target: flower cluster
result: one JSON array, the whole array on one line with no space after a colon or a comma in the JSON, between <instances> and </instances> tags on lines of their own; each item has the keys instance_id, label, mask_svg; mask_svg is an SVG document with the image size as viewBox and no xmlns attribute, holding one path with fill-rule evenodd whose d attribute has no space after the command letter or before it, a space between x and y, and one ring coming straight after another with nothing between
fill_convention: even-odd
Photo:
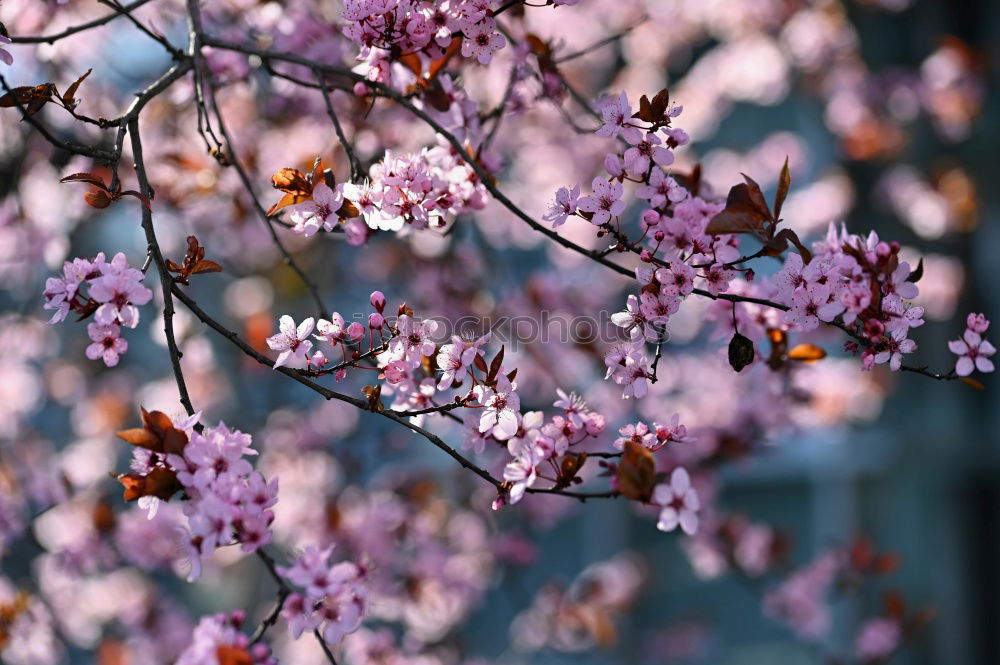
<instances>
[{"instance_id":1,"label":"flower cluster","mask_svg":"<svg viewBox=\"0 0 1000 665\"><path fill-rule=\"evenodd\" d=\"M318 374L333 373L338 381L346 376L347 367L359 359L362 354L358 345L365 339L365 326L356 320L348 324L340 312L333 312L329 319L320 319L317 323L313 317L308 317L297 325L290 315L282 315L279 320L279 333L267 338L268 347L280 353L274 363L274 369L282 366L307 367ZM390 331L383 316L385 297L377 291L370 296L370 301L375 311L368 315L368 334L369 352L376 350L374 338L376 332L382 340L383 330ZM310 355L313 345L310 337L325 343L333 350L339 349L343 361L333 367L323 350L317 350Z\"/></svg>"},{"instance_id":2,"label":"flower cluster","mask_svg":"<svg viewBox=\"0 0 1000 665\"><path fill-rule=\"evenodd\" d=\"M367 592L363 583L364 571L352 562L344 561L331 565L329 561L332 547L321 550L313 546L307 546L296 558L291 567L277 567L278 573L290 583L302 590L288 595L282 609L282 615L287 622L293 639L297 639L305 632L320 631L325 642L331 646L338 644L344 637L358 629L366 612Z\"/></svg>"},{"instance_id":3,"label":"flower cluster","mask_svg":"<svg viewBox=\"0 0 1000 665\"><path fill-rule=\"evenodd\" d=\"M430 60L441 58L457 33L462 36L461 52L464 57L474 58L484 65L490 62L495 52L506 46L506 40L498 31L496 22L492 17L492 0L451 0L435 3L413 0L346 0L342 17L347 23L343 30L344 34L361 48L359 59L398 57L398 54L423 54Z\"/></svg>"},{"instance_id":4,"label":"flower cluster","mask_svg":"<svg viewBox=\"0 0 1000 665\"><path fill-rule=\"evenodd\" d=\"M826 596L844 564L844 553L836 549L822 554L809 564L793 572L781 585L767 593L763 600L763 610L766 615L787 625L804 641L813 642L820 640L829 630L831 622L831 611L826 601Z\"/></svg>"},{"instance_id":5,"label":"flower cluster","mask_svg":"<svg viewBox=\"0 0 1000 665\"><path fill-rule=\"evenodd\" d=\"M239 630L246 618L242 611L235 611L227 615L223 613L203 617L195 628L189 645L176 661L176 665L274 665L278 662L273 658L267 645L258 642L251 644L249 637Z\"/></svg>"},{"instance_id":6,"label":"flower cluster","mask_svg":"<svg viewBox=\"0 0 1000 665\"><path fill-rule=\"evenodd\" d=\"M370 228L395 232L428 228L441 228L458 214L484 208L489 197L476 174L461 157L444 145L416 153L397 155L389 151L382 160L371 167L368 182L360 185L348 184L346 188L347 197L354 202Z\"/></svg>"},{"instance_id":7,"label":"flower cluster","mask_svg":"<svg viewBox=\"0 0 1000 665\"><path fill-rule=\"evenodd\" d=\"M957 376L966 377L976 370L985 373L994 372L994 364L989 358L996 353L995 347L983 337L991 322L982 314L970 313L967 318L967 327L960 339L950 341L948 345L951 352L958 356L955 368Z\"/></svg>"},{"instance_id":8,"label":"flower cluster","mask_svg":"<svg viewBox=\"0 0 1000 665\"><path fill-rule=\"evenodd\" d=\"M509 436L507 430L497 431L499 424L486 433L501 441L506 441L507 450L513 458L504 468L503 477L509 485L507 499L500 498L493 508L498 508L508 499L510 504L517 503L539 478L545 478L544 469L550 469L554 475L550 478L558 488L564 488L583 481L577 475L586 456L571 450L589 438L599 436L605 430L605 420L602 414L589 410L582 399L571 393L567 395L560 390L560 399L554 403L563 412L547 419L540 411L526 412L522 418L518 413L515 422L517 426ZM505 397L510 404L510 392Z\"/></svg>"},{"instance_id":9,"label":"flower cluster","mask_svg":"<svg viewBox=\"0 0 1000 665\"><path fill-rule=\"evenodd\" d=\"M80 320L93 315L94 321L88 324L88 334L92 342L86 349L86 356L94 361L100 357L108 367L116 366L128 347L127 341L121 337L121 326L135 328L139 321L138 305L145 305L152 297L152 292L142 284L144 275L140 270L130 267L124 253L117 253L111 262L107 262L103 253L99 253L93 260L78 258L64 263L63 277L51 277L47 279L44 292L45 301L44 308L56 310L49 322L51 324L65 320L70 312L78 313Z\"/></svg>"},{"instance_id":10,"label":"flower cluster","mask_svg":"<svg viewBox=\"0 0 1000 665\"><path fill-rule=\"evenodd\" d=\"M657 451L672 442L692 442L687 433L687 428L679 422L679 414L674 414L668 424L659 424L655 422L651 428L643 422L625 425L619 429L620 437L615 440L614 445L618 450L624 450L627 442L632 441L641 445L653 452Z\"/></svg>"},{"instance_id":11,"label":"flower cluster","mask_svg":"<svg viewBox=\"0 0 1000 665\"><path fill-rule=\"evenodd\" d=\"M275 516L271 508L277 501L278 479L267 482L259 472L254 471L244 455L256 455L250 435L227 427L221 422L217 427L205 429L192 435L182 454L169 454L166 462L177 472L177 477L189 499L183 510L189 519L192 569L191 578L197 578L201 561L217 548L232 543L234 538L244 552L253 552L271 540L270 525Z\"/></svg>"},{"instance_id":12,"label":"flower cluster","mask_svg":"<svg viewBox=\"0 0 1000 665\"><path fill-rule=\"evenodd\" d=\"M774 299L790 307L783 317L789 329L806 332L817 328L821 322L839 321L860 329L858 337L864 348L862 354L863 367L868 370L876 364L888 363L893 372L900 369L904 355L916 349L916 343L908 338L909 329L923 325L923 308L910 303L919 293L910 264L899 259L900 244L881 241L874 232L865 237L849 234L844 226L831 225L825 239L814 244L812 260L806 263L799 253L789 254L782 269L770 283ZM851 350L857 350L857 345L852 343Z\"/></svg>"},{"instance_id":13,"label":"flower cluster","mask_svg":"<svg viewBox=\"0 0 1000 665\"><path fill-rule=\"evenodd\" d=\"M180 544L190 565L189 581L199 578L203 561L218 548L239 542L244 552L253 552L271 540L272 508L277 501L278 479L267 482L262 475L254 470L245 456L256 455L250 435L227 427L224 423L197 431L195 427L199 413L175 425L163 412L143 412L143 427L118 432L118 436L134 445L131 472L118 477L125 489L125 500L139 500L139 505L155 515L160 501L169 499L180 490L188 500L183 505L188 524Z\"/></svg>"}]
</instances>

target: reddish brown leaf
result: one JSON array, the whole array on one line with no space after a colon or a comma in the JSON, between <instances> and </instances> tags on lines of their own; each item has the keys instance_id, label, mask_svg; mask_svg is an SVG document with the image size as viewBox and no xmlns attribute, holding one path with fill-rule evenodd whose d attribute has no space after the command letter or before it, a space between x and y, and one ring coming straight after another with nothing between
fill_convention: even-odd
<instances>
[{"instance_id":1,"label":"reddish brown leaf","mask_svg":"<svg viewBox=\"0 0 1000 665\"><path fill-rule=\"evenodd\" d=\"M799 344L793 348L788 352L787 357L792 360L807 361L817 361L826 357L827 353L821 348L812 344Z\"/></svg>"},{"instance_id":2,"label":"reddish brown leaf","mask_svg":"<svg viewBox=\"0 0 1000 665\"><path fill-rule=\"evenodd\" d=\"M122 191L118 196L124 196L126 195L134 197L141 201L144 207L149 211L151 211L151 202L149 198L139 192L132 190Z\"/></svg>"},{"instance_id":3,"label":"reddish brown leaf","mask_svg":"<svg viewBox=\"0 0 1000 665\"><path fill-rule=\"evenodd\" d=\"M280 210L288 206L304 202L312 199L311 193L308 195L303 195L288 193L286 193L281 199L268 210L267 215L269 216L273 215Z\"/></svg>"},{"instance_id":4,"label":"reddish brown leaf","mask_svg":"<svg viewBox=\"0 0 1000 665\"><path fill-rule=\"evenodd\" d=\"M133 501L145 496L154 496L162 500L168 500L176 493L184 488L178 480L174 471L163 467L156 467L149 474L144 476L136 473L121 474L117 479L124 487L124 501Z\"/></svg>"},{"instance_id":5,"label":"reddish brown leaf","mask_svg":"<svg viewBox=\"0 0 1000 665\"><path fill-rule=\"evenodd\" d=\"M230 645L220 645L216 650L216 658L219 665L253 665L254 660L248 651L242 648Z\"/></svg>"},{"instance_id":6,"label":"reddish brown leaf","mask_svg":"<svg viewBox=\"0 0 1000 665\"><path fill-rule=\"evenodd\" d=\"M549 44L533 33L529 33L526 37L526 40L532 53L537 56L547 57L551 57L551 50Z\"/></svg>"},{"instance_id":7,"label":"reddish brown leaf","mask_svg":"<svg viewBox=\"0 0 1000 665\"><path fill-rule=\"evenodd\" d=\"M490 366L487 381L491 382L495 381L503 361L505 351L505 347L502 345L500 350L494 358Z\"/></svg>"},{"instance_id":8,"label":"reddish brown leaf","mask_svg":"<svg viewBox=\"0 0 1000 665\"><path fill-rule=\"evenodd\" d=\"M782 207L790 188L791 181L787 155L780 174L774 202L774 217L775 221L779 220Z\"/></svg>"},{"instance_id":9,"label":"reddish brown leaf","mask_svg":"<svg viewBox=\"0 0 1000 665\"><path fill-rule=\"evenodd\" d=\"M115 436L131 444L158 452L160 453L159 438L150 431L144 428L133 428L117 432Z\"/></svg>"},{"instance_id":10,"label":"reddish brown leaf","mask_svg":"<svg viewBox=\"0 0 1000 665\"><path fill-rule=\"evenodd\" d=\"M46 83L35 86L24 86L15 88L0 97L0 107L8 108L18 106L23 107L27 115L31 116L38 112L44 104L51 101L56 91L54 84Z\"/></svg>"},{"instance_id":11,"label":"reddish brown leaf","mask_svg":"<svg viewBox=\"0 0 1000 665\"><path fill-rule=\"evenodd\" d=\"M191 274L199 274L211 272L222 272L223 270L222 266L211 260L202 260L195 264Z\"/></svg>"},{"instance_id":12,"label":"reddish brown leaf","mask_svg":"<svg viewBox=\"0 0 1000 665\"><path fill-rule=\"evenodd\" d=\"M710 235L733 233L763 233L765 229L765 223L771 220L771 214L756 183L744 176L749 182L735 186L730 189L725 209L719 213L711 220L706 228L706 233Z\"/></svg>"},{"instance_id":13,"label":"reddish brown leaf","mask_svg":"<svg viewBox=\"0 0 1000 665\"><path fill-rule=\"evenodd\" d=\"M444 56L430 63L426 79L429 82L434 80L447 64L461 49L462 37L455 37L445 50Z\"/></svg>"},{"instance_id":14,"label":"reddish brown leaf","mask_svg":"<svg viewBox=\"0 0 1000 665\"><path fill-rule=\"evenodd\" d=\"M367 406L369 410L380 413L385 410L380 398L381 394L381 386L363 386L362 391L365 395L367 399Z\"/></svg>"},{"instance_id":15,"label":"reddish brown leaf","mask_svg":"<svg viewBox=\"0 0 1000 665\"><path fill-rule=\"evenodd\" d=\"M355 218L360 216L361 212L354 203L346 199L337 211L338 218L346 219Z\"/></svg>"},{"instance_id":16,"label":"reddish brown leaf","mask_svg":"<svg viewBox=\"0 0 1000 665\"><path fill-rule=\"evenodd\" d=\"M645 502L650 499L656 481L655 464L653 455L649 450L639 443L630 440L625 442L625 449L616 473L617 489L624 496L631 499Z\"/></svg>"},{"instance_id":17,"label":"reddish brown leaf","mask_svg":"<svg viewBox=\"0 0 1000 665\"><path fill-rule=\"evenodd\" d=\"M977 380L970 377L960 377L960 380L964 383L978 390L985 390L985 386Z\"/></svg>"},{"instance_id":18,"label":"reddish brown leaf","mask_svg":"<svg viewBox=\"0 0 1000 665\"><path fill-rule=\"evenodd\" d=\"M294 168L287 167L281 169L272 176L272 185L274 188L287 193L306 198L311 198L312 194L312 185L302 172Z\"/></svg>"},{"instance_id":19,"label":"reddish brown leaf","mask_svg":"<svg viewBox=\"0 0 1000 665\"><path fill-rule=\"evenodd\" d=\"M95 190L84 193L84 199L87 204L94 208L103 209L109 207L114 200L112 196L103 190Z\"/></svg>"},{"instance_id":20,"label":"reddish brown leaf","mask_svg":"<svg viewBox=\"0 0 1000 665\"><path fill-rule=\"evenodd\" d=\"M62 100L64 104L71 108L75 107L77 100L75 100L75 95L83 81L92 73L92 69L88 69L89 70L74 82L73 82L62 96Z\"/></svg>"},{"instance_id":21,"label":"reddish brown leaf","mask_svg":"<svg viewBox=\"0 0 1000 665\"><path fill-rule=\"evenodd\" d=\"M84 182L92 185L110 193L110 189L106 185L101 177L91 173L87 173L75 173L60 179L60 183L79 182Z\"/></svg>"},{"instance_id":22,"label":"reddish brown leaf","mask_svg":"<svg viewBox=\"0 0 1000 665\"><path fill-rule=\"evenodd\" d=\"M780 240L784 240L792 243L800 254L802 256L803 262L807 264L811 262L812 256L810 251L805 246L794 231L786 228L781 230L775 235L775 239Z\"/></svg>"}]
</instances>

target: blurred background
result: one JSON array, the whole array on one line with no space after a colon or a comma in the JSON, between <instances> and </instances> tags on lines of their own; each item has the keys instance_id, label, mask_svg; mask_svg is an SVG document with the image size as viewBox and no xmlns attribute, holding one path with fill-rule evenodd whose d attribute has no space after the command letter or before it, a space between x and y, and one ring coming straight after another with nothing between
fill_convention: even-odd
<instances>
[{"instance_id":1,"label":"blurred background","mask_svg":"<svg viewBox=\"0 0 1000 665\"><path fill-rule=\"evenodd\" d=\"M860 621L882 610L886 592L899 590L909 610L932 607L933 620L892 663L970 665L1000 662L1000 399L991 376L984 391L914 375L864 374L841 356L800 379L818 396L795 426L769 432L754 455L722 469L716 499L787 538L789 569L864 535L878 550L898 554L899 570L833 602L834 625L819 645L807 646L761 611L761 594L773 583L730 573L725 562L654 530L650 517L621 502L593 502L580 506L538 501L523 512L489 513L489 494L458 473L440 452L281 380L226 347L183 311L177 315L194 402L210 416L255 434L263 469L302 474L314 451L328 451L316 478L290 482L297 511L311 511L313 484L345 489L407 486L406 474L424 473L490 528L519 534L489 566L463 621L447 628L448 643L492 663L841 663L830 654L850 650ZM588 99L625 89L633 100L666 86L685 112L676 121L693 139L679 155L680 170L700 163L705 181L721 196L747 172L771 193L787 155L794 179L784 216L802 237L818 238L833 220L902 244L905 257L925 260L920 298L928 321L918 332L920 363L945 372L954 360L946 345L961 334L967 311L1000 317L998 194L1000 3L983 0L629 0L586 0L577 7L525 11L524 28L564 46L562 54L612 39L563 65L564 76ZM120 368L110 372L84 359L83 324L45 328L41 288L69 257L124 250L136 266L146 253L134 206L118 205L101 214L82 205L82 189L56 181L89 165L47 148L13 113L0 116L0 304L0 433L5 471L36 507L64 499L126 464L110 433L135 422L136 403L172 411L177 401L159 322L147 307ZM375 288L429 316L618 309L626 283L597 273L525 231L496 206L459 222L448 236L375 237L362 251L333 238L289 244L340 312L366 311L367 294ZM277 255L231 172L219 172L194 135L190 92L180 88L151 110L148 142L157 196L167 206L157 223L167 256L180 257L185 235L194 232L226 270L216 281L191 287L204 306L229 318L260 349L278 314L311 312L307 295ZM255 63L220 53L211 61L225 107L265 208L274 201L267 178L280 167L308 165L318 150L336 151L322 101L270 77ZM66 82L95 67L80 95L89 114L114 116L123 99L168 67L170 58L123 20L90 37L53 46L11 46L16 65L3 73L11 85L34 84L58 71ZM512 108L496 148L508 160L499 184L537 218L557 186L588 181L601 169L601 142L571 133L551 105L537 111ZM624 600L608 604L613 636L588 624L587 640L602 647L584 652L532 635L530 609L546 583L571 587L583 572L615 580ZM227 26L236 40L267 25L278 44L347 62L351 46L302 26L336 21L340 3L241 3L204 3L210 25L223 32L225 16L247 17ZM226 561L197 588L166 575L152 581L199 613L244 606L260 615L273 592L252 563ZM525 352L519 360L550 372L520 373L527 408L546 405L556 386L581 392L595 408L614 396L599 361L549 349L551 365ZM4 0L0 17L12 35L51 33L95 15L94 3ZM704 308L694 307L674 323L675 344L664 356L668 373L712 391L714 372L679 356L710 348ZM394 125L391 109L361 120L352 99L336 100L366 160L388 146L420 147L433 139ZM38 553L53 549L45 530L12 542L0 564L10 580L27 579ZM470 96L495 100L507 81L507 53L494 68L464 74ZM177 45L187 39L177 3L152 3L135 15L152 21ZM80 647L68 650L72 661L84 663L104 632L81 630ZM40 116L67 137L90 131L49 110ZM668 389L639 409L647 418L674 411ZM712 410L685 397L680 412L710 419ZM562 229L581 243L594 240L583 222ZM609 430L630 421L624 407L608 409ZM123 508L113 486L97 491ZM825 346L836 351L843 340L831 334ZM255 582L233 586L233 574Z\"/></svg>"}]
</instances>

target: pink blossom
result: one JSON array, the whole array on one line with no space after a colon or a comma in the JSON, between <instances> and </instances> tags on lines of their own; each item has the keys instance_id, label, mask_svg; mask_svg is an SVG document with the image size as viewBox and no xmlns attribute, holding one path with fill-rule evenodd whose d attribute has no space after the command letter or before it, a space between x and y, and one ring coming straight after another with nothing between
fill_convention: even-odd
<instances>
[{"instance_id":1,"label":"pink blossom","mask_svg":"<svg viewBox=\"0 0 1000 665\"><path fill-rule=\"evenodd\" d=\"M592 213L591 224L600 225L609 221L611 217L621 215L626 208L626 204L621 198L623 191L622 184L616 181L607 181L599 177L592 182L594 193L578 200L578 209Z\"/></svg>"},{"instance_id":2,"label":"pink blossom","mask_svg":"<svg viewBox=\"0 0 1000 665\"><path fill-rule=\"evenodd\" d=\"M308 338L314 327L314 319L310 316L297 326L290 315L282 315L279 320L279 333L267 338L267 344L273 350L280 352L274 364L273 369L283 366L287 366L291 362L305 363L308 354L312 347L312 343Z\"/></svg>"},{"instance_id":3,"label":"pink blossom","mask_svg":"<svg viewBox=\"0 0 1000 665\"><path fill-rule=\"evenodd\" d=\"M632 113L632 109L628 101L627 94L623 91L617 99L612 99L605 103L601 110L604 124L596 131L596 135L614 139L621 133L632 144L638 143L641 138L641 133L639 129L629 124Z\"/></svg>"},{"instance_id":4,"label":"pink blossom","mask_svg":"<svg viewBox=\"0 0 1000 665\"><path fill-rule=\"evenodd\" d=\"M563 224L569 216L575 214L577 208L580 191L580 186L576 185L571 189L562 186L556 193L555 199L547 212L543 217L544 220L552 222L553 229Z\"/></svg>"},{"instance_id":5,"label":"pink blossom","mask_svg":"<svg viewBox=\"0 0 1000 665\"><path fill-rule=\"evenodd\" d=\"M332 344L355 344L363 338L365 329L363 325L355 321L347 325L343 316L337 312L333 312L330 320L320 319L315 327L318 332L314 337Z\"/></svg>"},{"instance_id":6,"label":"pink blossom","mask_svg":"<svg viewBox=\"0 0 1000 665\"><path fill-rule=\"evenodd\" d=\"M623 157L624 161L624 167L629 171L635 174L644 176L652 163L664 167L668 166L674 162L674 154L661 144L660 138L651 133L646 133L639 141L631 142L633 146L626 150Z\"/></svg>"},{"instance_id":7,"label":"pink blossom","mask_svg":"<svg viewBox=\"0 0 1000 665\"><path fill-rule=\"evenodd\" d=\"M9 66L13 64L13 58L10 52L0 47L0 60ZM8 37L6 35L0 34L0 44L9 44L13 41Z\"/></svg>"},{"instance_id":8,"label":"pink blossom","mask_svg":"<svg viewBox=\"0 0 1000 665\"><path fill-rule=\"evenodd\" d=\"M518 428L517 415L520 408L520 399L516 392L516 384L512 383L501 371L494 388L481 383L473 389L479 403L484 406L480 417L479 431L483 433L490 432L496 439L505 440L515 435Z\"/></svg>"},{"instance_id":9,"label":"pink blossom","mask_svg":"<svg viewBox=\"0 0 1000 665\"><path fill-rule=\"evenodd\" d=\"M888 658L900 645L902 638L902 631L899 621L895 619L882 617L874 617L863 624L856 638L854 648L855 655L861 662L880 661Z\"/></svg>"},{"instance_id":10,"label":"pink blossom","mask_svg":"<svg viewBox=\"0 0 1000 665\"><path fill-rule=\"evenodd\" d=\"M688 196L687 190L676 182L673 178L666 175L662 170L655 168L651 172L648 184L639 187L636 191L636 197L641 199L648 200L653 208L661 208L669 201L675 203L682 201Z\"/></svg>"},{"instance_id":11,"label":"pink blossom","mask_svg":"<svg viewBox=\"0 0 1000 665\"><path fill-rule=\"evenodd\" d=\"M286 207L293 225L292 232L311 237L320 230L332 231L338 221L337 212L344 203L344 189L342 184L337 184L334 188L330 188L325 182L315 183L312 194L312 199Z\"/></svg>"},{"instance_id":12,"label":"pink blossom","mask_svg":"<svg viewBox=\"0 0 1000 665\"><path fill-rule=\"evenodd\" d=\"M978 333L970 327L965 331L960 339L949 341L948 346L950 351L959 356L956 362L955 371L959 376L968 376L975 370L985 373L994 372L994 364L989 358L996 353L995 347Z\"/></svg>"},{"instance_id":13,"label":"pink blossom","mask_svg":"<svg viewBox=\"0 0 1000 665\"><path fill-rule=\"evenodd\" d=\"M113 367L117 365L121 354L126 353L128 346L127 341L120 337L121 329L117 324L103 325L95 322L88 324L87 330L89 336L93 343L86 348L86 355L90 360L102 359L107 367Z\"/></svg>"},{"instance_id":14,"label":"pink blossom","mask_svg":"<svg viewBox=\"0 0 1000 665\"><path fill-rule=\"evenodd\" d=\"M491 19L487 19L463 29L464 38L461 49L463 57L474 57L483 65L489 64L495 53L506 46L506 39L497 32L495 22Z\"/></svg>"},{"instance_id":15,"label":"pink blossom","mask_svg":"<svg viewBox=\"0 0 1000 665\"><path fill-rule=\"evenodd\" d=\"M888 362L892 371L899 371L902 364L903 354L910 353L916 349L916 343L912 340L906 337L908 331L904 330L897 330L889 336L885 337L876 345L874 360L875 364L882 364Z\"/></svg>"},{"instance_id":16,"label":"pink blossom","mask_svg":"<svg viewBox=\"0 0 1000 665\"><path fill-rule=\"evenodd\" d=\"M689 535L694 535L698 529L700 504L696 491L691 487L689 475L683 467L677 467L671 474L669 483L662 483L654 488L652 499L652 503L661 507L657 528L662 531L667 532L673 531L679 525L684 532Z\"/></svg>"}]
</instances>

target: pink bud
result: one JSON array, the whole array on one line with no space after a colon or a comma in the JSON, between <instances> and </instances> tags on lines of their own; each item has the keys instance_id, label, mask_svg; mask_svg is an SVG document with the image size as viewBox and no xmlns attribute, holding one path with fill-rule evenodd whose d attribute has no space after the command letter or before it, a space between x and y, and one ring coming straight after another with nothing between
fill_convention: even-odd
<instances>
[{"instance_id":1,"label":"pink bud","mask_svg":"<svg viewBox=\"0 0 1000 665\"><path fill-rule=\"evenodd\" d=\"M640 254L640 257L643 262L652 262L653 258L649 250L643 249Z\"/></svg>"},{"instance_id":2,"label":"pink bud","mask_svg":"<svg viewBox=\"0 0 1000 665\"><path fill-rule=\"evenodd\" d=\"M352 342L356 342L363 338L365 329L363 325L358 322L353 322L347 327L346 332L347 338ZM370 314L369 318L371 318Z\"/></svg>"},{"instance_id":3,"label":"pink bud","mask_svg":"<svg viewBox=\"0 0 1000 665\"><path fill-rule=\"evenodd\" d=\"M370 90L366 84L360 82L356 82L353 90L355 95L360 97L362 96L366 96L370 94Z\"/></svg>"},{"instance_id":4,"label":"pink bud","mask_svg":"<svg viewBox=\"0 0 1000 665\"><path fill-rule=\"evenodd\" d=\"M665 237L665 233L662 231L657 231L654 235L654 239L658 242L662 242Z\"/></svg>"},{"instance_id":5,"label":"pink bud","mask_svg":"<svg viewBox=\"0 0 1000 665\"><path fill-rule=\"evenodd\" d=\"M372 307L373 307L380 313L383 311L386 304L386 299L384 295L381 291L375 290L370 296L369 300Z\"/></svg>"},{"instance_id":6,"label":"pink bud","mask_svg":"<svg viewBox=\"0 0 1000 665\"><path fill-rule=\"evenodd\" d=\"M335 381L339 382L343 380L347 376L347 372L346 368L341 368L336 371L334 375Z\"/></svg>"},{"instance_id":7,"label":"pink bud","mask_svg":"<svg viewBox=\"0 0 1000 665\"><path fill-rule=\"evenodd\" d=\"M644 212L642 216L642 221L646 226L651 227L655 226L659 223L660 215L656 210L650 209Z\"/></svg>"},{"instance_id":8,"label":"pink bud","mask_svg":"<svg viewBox=\"0 0 1000 665\"><path fill-rule=\"evenodd\" d=\"M980 335L986 332L990 323L983 313L970 313L967 317L967 328Z\"/></svg>"},{"instance_id":9,"label":"pink bud","mask_svg":"<svg viewBox=\"0 0 1000 665\"><path fill-rule=\"evenodd\" d=\"M610 153L606 155L604 162L605 168L610 175L614 177L619 177L625 174L620 160L617 154L613 153Z\"/></svg>"},{"instance_id":10,"label":"pink bud","mask_svg":"<svg viewBox=\"0 0 1000 665\"><path fill-rule=\"evenodd\" d=\"M384 317L379 313L370 313L368 319L368 324L369 328L374 329L381 329L384 324Z\"/></svg>"}]
</instances>

